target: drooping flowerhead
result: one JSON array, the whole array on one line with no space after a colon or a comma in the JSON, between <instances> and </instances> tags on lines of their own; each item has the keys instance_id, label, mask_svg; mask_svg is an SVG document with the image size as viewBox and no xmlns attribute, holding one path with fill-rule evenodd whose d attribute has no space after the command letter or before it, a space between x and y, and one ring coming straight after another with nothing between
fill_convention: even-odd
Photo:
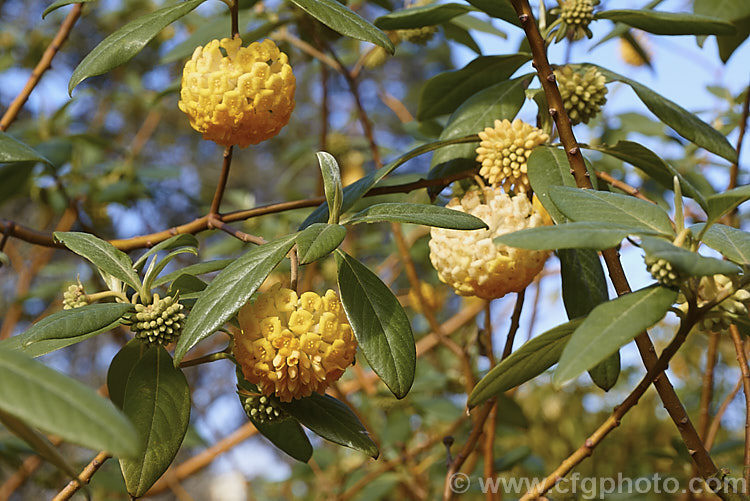
<instances>
[{"instance_id":1,"label":"drooping flowerhead","mask_svg":"<svg viewBox=\"0 0 750 501\"><path fill-rule=\"evenodd\" d=\"M515 119L512 123L507 120L495 120L494 128L487 128L478 134L481 140L480 145L476 150L477 156L476 160L481 164L480 175L484 177L490 185L502 185L508 193L512 190L518 193L529 192L530 186L527 174L527 161L534 147L544 143L549 139L548 135L541 130L526 123L519 119Z\"/></svg>"},{"instance_id":2,"label":"drooping flowerhead","mask_svg":"<svg viewBox=\"0 0 750 501\"><path fill-rule=\"evenodd\" d=\"M446 206L451 209L471 214L483 220L490 228L470 231L431 228L430 258L440 280L451 286L459 295L474 296L486 299L499 298L510 292L518 292L524 289L542 269L550 253L546 251L535 251L510 247L494 242L494 238L506 233L552 224L550 217L535 197L533 205L526 195L509 196L499 188L486 188L481 191L468 191L461 200L454 198Z\"/></svg>"},{"instance_id":3,"label":"drooping flowerhead","mask_svg":"<svg viewBox=\"0 0 750 501\"><path fill-rule=\"evenodd\" d=\"M593 34L589 28L590 23L594 17L593 11L595 6L599 4L599 0L558 0L560 7L551 10L551 14L559 14L559 18L549 28L559 24L557 33L556 42L561 40L566 37L573 41L577 41L585 37L591 38Z\"/></svg>"},{"instance_id":4,"label":"drooping flowerhead","mask_svg":"<svg viewBox=\"0 0 750 501\"><path fill-rule=\"evenodd\" d=\"M246 304L239 312L240 334L235 336L233 348L236 360L240 364L245 379L257 385L264 395L274 395L284 402L308 396L314 392L323 393L328 386L341 377L345 370L354 360L357 344L339 299L334 291L328 290L324 296L311 292L306 292L299 296L293 291L276 285L264 293L260 293L253 303Z\"/></svg>"},{"instance_id":5,"label":"drooping flowerhead","mask_svg":"<svg viewBox=\"0 0 750 501\"><path fill-rule=\"evenodd\" d=\"M570 64L557 69L554 73L557 80L564 107L573 126L579 123L587 123L598 114L602 107L607 101L606 96L607 92L605 76L593 66L584 71L576 70Z\"/></svg>"},{"instance_id":6,"label":"drooping flowerhead","mask_svg":"<svg viewBox=\"0 0 750 501\"><path fill-rule=\"evenodd\" d=\"M192 127L203 134L204 139L211 140L222 146L238 145L243 148L251 144L257 144L274 136L288 123L295 104L294 97L296 82L286 54L280 51L273 41L267 39L242 48L242 40L238 37L212 41L204 47L196 48L191 59L185 65L182 78L181 99L178 104L179 108L188 115Z\"/></svg>"}]
</instances>

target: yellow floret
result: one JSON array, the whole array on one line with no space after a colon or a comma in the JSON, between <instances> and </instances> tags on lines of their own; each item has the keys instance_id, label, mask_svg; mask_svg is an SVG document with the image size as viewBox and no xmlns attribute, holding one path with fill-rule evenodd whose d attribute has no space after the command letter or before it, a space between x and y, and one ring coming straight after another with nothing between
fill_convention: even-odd
<instances>
[{"instance_id":1,"label":"yellow floret","mask_svg":"<svg viewBox=\"0 0 750 501\"><path fill-rule=\"evenodd\" d=\"M494 128L487 128L478 134L481 140L480 145L476 150L477 156L476 161L481 163L480 174L487 180L490 185L502 185L507 192L514 191L520 193L529 191L530 187L527 174L527 160L535 146L545 143L550 137L540 129L534 127L518 119L511 122L507 120L495 120Z\"/></svg>"},{"instance_id":2,"label":"yellow floret","mask_svg":"<svg viewBox=\"0 0 750 501\"><path fill-rule=\"evenodd\" d=\"M298 298L296 293L277 284L258 296L254 303L249 303L241 309L238 316L242 334L235 336L233 348L235 357L247 380L257 385L263 394L276 396L284 402L308 396L314 392L323 393L328 386L339 378L354 359L357 344L340 302L335 292L329 289L323 298L312 292L305 292Z\"/></svg>"},{"instance_id":3,"label":"yellow floret","mask_svg":"<svg viewBox=\"0 0 750 501\"><path fill-rule=\"evenodd\" d=\"M499 188L486 188L482 191L469 191L461 200L453 198L446 207L451 209L471 214L481 219L488 225L488 229L465 231L436 228L431 228L430 258L440 280L449 285L460 295L492 299L501 297L510 292L519 292L529 285L533 279L542 269L550 253L546 251L535 251L510 247L493 242L494 237L519 230L551 224L551 220L540 204L534 204L524 195L508 196Z\"/></svg>"},{"instance_id":4,"label":"yellow floret","mask_svg":"<svg viewBox=\"0 0 750 501\"><path fill-rule=\"evenodd\" d=\"M267 39L244 48L239 37L212 41L204 47L198 47L184 67L179 108L188 115L192 127L203 134L204 139L211 140L223 146L238 145L243 148L251 144L255 144L275 136L288 122L295 105L294 96L296 81L286 55L278 49L274 42Z\"/></svg>"}]
</instances>

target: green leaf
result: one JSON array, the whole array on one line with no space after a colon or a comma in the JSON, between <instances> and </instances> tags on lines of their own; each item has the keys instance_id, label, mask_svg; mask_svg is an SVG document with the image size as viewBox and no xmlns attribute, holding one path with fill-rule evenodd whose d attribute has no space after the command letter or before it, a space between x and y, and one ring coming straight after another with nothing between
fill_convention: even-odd
<instances>
[{"instance_id":1,"label":"green leaf","mask_svg":"<svg viewBox=\"0 0 750 501\"><path fill-rule=\"evenodd\" d=\"M171 252L159 260L155 256L152 260L145 274L143 282L143 289L149 292L155 279L171 261L180 254L189 253L197 256L197 251L191 247L185 247L183 248L177 249Z\"/></svg>"},{"instance_id":2,"label":"green leaf","mask_svg":"<svg viewBox=\"0 0 750 501\"><path fill-rule=\"evenodd\" d=\"M313 454L313 448L304 431L297 420L293 418L267 422L259 421L246 413L247 417L261 434L269 440L278 448L296 460L307 463ZM258 393L257 387L245 380L241 370L236 368L238 388L249 393ZM274 400L276 405L280 407L281 405L277 398L273 396L265 397ZM240 403L244 406L244 401L246 397L238 393Z\"/></svg>"},{"instance_id":3,"label":"green leaf","mask_svg":"<svg viewBox=\"0 0 750 501\"><path fill-rule=\"evenodd\" d=\"M568 249L588 249L601 250L614 247L629 235L649 234L658 233L639 227L600 221L582 221L548 226L531 228L501 235L493 239L497 243L501 243L513 247L537 250Z\"/></svg>"},{"instance_id":4,"label":"green leaf","mask_svg":"<svg viewBox=\"0 0 750 501\"><path fill-rule=\"evenodd\" d=\"M56 240L61 242L70 250L86 259L99 268L132 287L136 291L140 290L141 283L130 259L125 253L117 249L113 245L90 234L77 232L55 232L54 236Z\"/></svg>"},{"instance_id":5,"label":"green leaf","mask_svg":"<svg viewBox=\"0 0 750 501\"><path fill-rule=\"evenodd\" d=\"M548 192L552 186L569 186L575 188L576 184L574 177L570 173L570 166L565 152L561 149L542 145L534 148L527 162L529 180L532 188L542 204L556 223L560 224L569 221L550 200ZM588 161L586 161L586 166L590 174L590 178L594 189L598 189L597 179Z\"/></svg>"},{"instance_id":6,"label":"green leaf","mask_svg":"<svg viewBox=\"0 0 750 501\"><path fill-rule=\"evenodd\" d=\"M168 292L169 296L174 296L180 293L180 298L184 300L189 299L197 299L205 288L207 287L207 283L198 278L193 275L185 274L183 273L173 281L170 285Z\"/></svg>"},{"instance_id":7,"label":"green leaf","mask_svg":"<svg viewBox=\"0 0 750 501\"><path fill-rule=\"evenodd\" d=\"M469 31L459 26L451 20L441 24L445 38L448 40L452 40L465 46L480 56L482 52L481 49L469 32Z\"/></svg>"},{"instance_id":8,"label":"green leaf","mask_svg":"<svg viewBox=\"0 0 750 501\"><path fill-rule=\"evenodd\" d=\"M160 9L156 11L133 20L107 37L92 50L75 69L69 82L68 90L71 95L74 88L84 80L90 77L103 74L127 62L138 54L160 31L173 22L189 13L206 0L187 0Z\"/></svg>"},{"instance_id":9,"label":"green leaf","mask_svg":"<svg viewBox=\"0 0 750 501\"><path fill-rule=\"evenodd\" d=\"M347 230L345 227L337 224L314 223L298 234L296 241L300 264L308 264L317 260L331 253L339 246L346 236Z\"/></svg>"},{"instance_id":10,"label":"green leaf","mask_svg":"<svg viewBox=\"0 0 750 501\"><path fill-rule=\"evenodd\" d=\"M42 458L52 464L72 478L78 478L78 471L45 436L32 428L21 420L11 415L0 410L0 423L9 431L32 447L37 454Z\"/></svg>"},{"instance_id":11,"label":"green leaf","mask_svg":"<svg viewBox=\"0 0 750 501\"><path fill-rule=\"evenodd\" d=\"M469 14L464 14L452 19L448 24L452 24L468 31L476 31L497 36L503 39L507 39L507 34L504 32L496 28L490 21L479 18ZM512 55L508 57L513 57Z\"/></svg>"},{"instance_id":12,"label":"green leaf","mask_svg":"<svg viewBox=\"0 0 750 501\"><path fill-rule=\"evenodd\" d=\"M597 12L594 19L606 19L625 24L658 35L733 35L736 30L732 24L718 18L686 13L679 13L663 12L645 9L634 10L628 9L614 9Z\"/></svg>"},{"instance_id":13,"label":"green leaf","mask_svg":"<svg viewBox=\"0 0 750 501\"><path fill-rule=\"evenodd\" d=\"M649 257L659 259L664 259L670 263L673 267L683 275L692 276L704 276L718 274L726 274L728 275L742 273L742 269L734 263L710 257L703 256L697 253L684 248L678 247L663 239L654 237L647 237L645 236L641 238L641 246Z\"/></svg>"},{"instance_id":14,"label":"green leaf","mask_svg":"<svg viewBox=\"0 0 750 501\"><path fill-rule=\"evenodd\" d=\"M706 209L707 217L706 224L710 225L749 199L750 199L750 185L744 186L713 195L706 199Z\"/></svg>"},{"instance_id":15,"label":"green leaf","mask_svg":"<svg viewBox=\"0 0 750 501\"><path fill-rule=\"evenodd\" d=\"M373 223L386 221L391 222L419 224L429 226L461 230L472 230L489 228L482 220L472 215L444 207L426 204L402 203L382 203L368 207L354 215L343 224Z\"/></svg>"},{"instance_id":16,"label":"green leaf","mask_svg":"<svg viewBox=\"0 0 750 501\"><path fill-rule=\"evenodd\" d=\"M468 0L468 3L486 13L492 17L502 20L519 27L521 26L516 12L512 5L506 0Z\"/></svg>"},{"instance_id":17,"label":"green leaf","mask_svg":"<svg viewBox=\"0 0 750 501\"><path fill-rule=\"evenodd\" d=\"M605 391L609 391L616 383L619 377L621 366L619 350L592 368L588 372L592 380L597 386Z\"/></svg>"},{"instance_id":18,"label":"green leaf","mask_svg":"<svg viewBox=\"0 0 750 501\"><path fill-rule=\"evenodd\" d=\"M561 385L575 378L581 373L590 369L616 352L622 346L639 334L662 319L676 299L678 292L665 287L651 286L619 297L596 307L576 330L566 345L554 374L553 381L556 385Z\"/></svg>"},{"instance_id":19,"label":"green leaf","mask_svg":"<svg viewBox=\"0 0 750 501\"><path fill-rule=\"evenodd\" d=\"M368 174L362 178L344 188L344 194L341 213L345 213L370 190L370 189L400 166L412 159L445 146L464 143L474 142L478 139L474 136L472 137L463 137L442 141L438 141L426 144L413 149L381 168ZM328 217L328 211L327 204L322 204L311 213L303 222L300 226L300 229L304 229L314 223L321 223L326 221Z\"/></svg>"},{"instance_id":20,"label":"green leaf","mask_svg":"<svg viewBox=\"0 0 750 501\"><path fill-rule=\"evenodd\" d=\"M338 267L338 283L345 312L362 351L373 369L397 398L403 398L408 392L413 382L416 364L416 348L409 320L400 304L389 288L370 270L356 259L337 249L336 256Z\"/></svg>"},{"instance_id":21,"label":"green leaf","mask_svg":"<svg viewBox=\"0 0 750 501\"><path fill-rule=\"evenodd\" d=\"M733 163L737 161L737 152L728 141L725 136L682 107L660 95L640 83L601 67L597 68L606 77L608 82L619 81L630 86L650 111L684 138L705 149Z\"/></svg>"},{"instance_id":22,"label":"green leaf","mask_svg":"<svg viewBox=\"0 0 750 501\"><path fill-rule=\"evenodd\" d=\"M182 275L186 274L195 276L222 270L234 261L234 259L222 259L220 260L216 260L197 263L193 265L187 266L156 279L154 283L154 287L170 282Z\"/></svg>"},{"instance_id":23,"label":"green leaf","mask_svg":"<svg viewBox=\"0 0 750 501\"><path fill-rule=\"evenodd\" d=\"M29 191L30 180L34 171L35 162L15 162L8 164L0 164L0 179L4 180L0 186L0 205L9 200L16 197L26 196Z\"/></svg>"},{"instance_id":24,"label":"green leaf","mask_svg":"<svg viewBox=\"0 0 750 501\"><path fill-rule=\"evenodd\" d=\"M196 302L187 318L184 330L177 343L175 350L175 365L179 363L187 352L199 342L217 330L246 303L271 272L292 248L296 235L289 235L254 248L236 260L215 277Z\"/></svg>"},{"instance_id":25,"label":"green leaf","mask_svg":"<svg viewBox=\"0 0 750 501\"><path fill-rule=\"evenodd\" d=\"M385 30L392 30L418 28L426 26L431 26L440 24L460 15L465 14L473 9L469 7L455 3L445 3L441 4L434 4L407 8L395 11L375 19L374 24L379 28Z\"/></svg>"},{"instance_id":26,"label":"green leaf","mask_svg":"<svg viewBox=\"0 0 750 501\"><path fill-rule=\"evenodd\" d=\"M441 141L479 133L487 127L493 127L495 120L513 120L523 104L525 99L524 90L530 81L530 75L525 75L515 79L504 81L486 88L468 98L453 112L440 136ZM439 165L460 158L474 160L476 144L466 144L442 148L433 155L431 166L434 168Z\"/></svg>"},{"instance_id":27,"label":"green leaf","mask_svg":"<svg viewBox=\"0 0 750 501\"><path fill-rule=\"evenodd\" d=\"M21 352L30 357L35 358L80 342L98 335L112 330L122 323L118 320L98 330L81 335L82 336L57 339L49 339L36 341L30 344L26 343L28 332L0 341L0 349L16 350Z\"/></svg>"},{"instance_id":28,"label":"green leaf","mask_svg":"<svg viewBox=\"0 0 750 501\"><path fill-rule=\"evenodd\" d=\"M598 254L594 251L587 249L564 249L557 252L561 265L561 274L563 302L569 319L578 318L587 315L598 305L609 300L608 289L603 269Z\"/></svg>"},{"instance_id":29,"label":"green leaf","mask_svg":"<svg viewBox=\"0 0 750 501\"><path fill-rule=\"evenodd\" d=\"M191 234L179 234L161 242L150 249L141 256L138 259L134 264L134 269L141 269L142 264L145 263L148 258L162 250L168 250L183 247L188 247L197 248L199 244L197 238Z\"/></svg>"},{"instance_id":30,"label":"green leaf","mask_svg":"<svg viewBox=\"0 0 750 501\"><path fill-rule=\"evenodd\" d=\"M366 41L381 46L391 54L395 53L395 47L387 35L350 9L335 0L290 0L296 5L322 23L340 34L356 39Z\"/></svg>"},{"instance_id":31,"label":"green leaf","mask_svg":"<svg viewBox=\"0 0 750 501\"><path fill-rule=\"evenodd\" d=\"M168 352L162 346L158 345L147 348L136 362L129 374L124 394L123 411L132 421L140 438L140 453L132 458L121 458L120 463L128 493L134 497L141 497L158 480L174 459L186 434L190 415L190 391L186 378L180 369L174 367L173 362Z\"/></svg>"},{"instance_id":32,"label":"green leaf","mask_svg":"<svg viewBox=\"0 0 750 501\"><path fill-rule=\"evenodd\" d=\"M630 196L588 189L581 189L558 186L549 187L548 193L552 201L563 214L574 221L597 221L643 229L647 231L670 236L674 235L670 219L665 210L654 204Z\"/></svg>"},{"instance_id":33,"label":"green leaf","mask_svg":"<svg viewBox=\"0 0 750 501\"><path fill-rule=\"evenodd\" d=\"M750 234L742 230L719 224L712 224L704 234L702 238L702 242L721 253L726 258L736 263L741 264L750 263ZM690 227L691 231L695 234L699 234L705 226L704 222Z\"/></svg>"},{"instance_id":34,"label":"green leaf","mask_svg":"<svg viewBox=\"0 0 750 501\"><path fill-rule=\"evenodd\" d=\"M41 162L49 165L53 165L50 161L24 143L1 131L0 132L0 163L31 162Z\"/></svg>"},{"instance_id":35,"label":"green leaf","mask_svg":"<svg viewBox=\"0 0 750 501\"><path fill-rule=\"evenodd\" d=\"M750 33L750 4L744 0L694 0L693 5L693 9L696 14L708 15L717 17L723 20L730 22L736 27L737 31L736 35L726 36L717 36L717 43L721 59L725 64L734 52L747 38Z\"/></svg>"},{"instance_id":36,"label":"green leaf","mask_svg":"<svg viewBox=\"0 0 750 501\"><path fill-rule=\"evenodd\" d=\"M119 455L128 456L136 453L138 441L133 425L108 401L97 395L95 391L79 382L40 363L19 352L1 349L0 356L0 409L47 433L54 434L69 442L75 443L94 450L106 450Z\"/></svg>"},{"instance_id":37,"label":"green leaf","mask_svg":"<svg viewBox=\"0 0 750 501\"><path fill-rule=\"evenodd\" d=\"M27 330L25 335L24 348L39 341L79 337L97 331L112 324L118 320L126 313L135 309L134 305L127 303L103 303L101 304L92 304L77 308L59 311L42 319Z\"/></svg>"},{"instance_id":38,"label":"green leaf","mask_svg":"<svg viewBox=\"0 0 750 501\"><path fill-rule=\"evenodd\" d=\"M340 169L334 157L330 154L326 152L316 152L323 180L326 202L328 206L329 219L328 224L338 224L343 200L343 187L341 179Z\"/></svg>"},{"instance_id":39,"label":"green leaf","mask_svg":"<svg viewBox=\"0 0 750 501\"><path fill-rule=\"evenodd\" d=\"M459 70L443 72L429 79L422 88L420 94L417 115L418 120L423 121L453 112L468 98L494 84L506 80L522 65L531 59L530 54L522 53L502 56L480 56Z\"/></svg>"},{"instance_id":40,"label":"green leaf","mask_svg":"<svg viewBox=\"0 0 750 501\"><path fill-rule=\"evenodd\" d=\"M679 172L652 151L638 143L620 140L615 146L602 145L585 147L589 149L596 150L628 163L640 169L663 187L672 190L674 185L673 180L674 176L678 176L683 194L693 199L705 209L706 205L705 197Z\"/></svg>"},{"instance_id":41,"label":"green leaf","mask_svg":"<svg viewBox=\"0 0 750 501\"><path fill-rule=\"evenodd\" d=\"M90 3L96 0L57 0L51 4L43 11L42 16L42 20L50 13L64 6L69 5L75 3Z\"/></svg>"},{"instance_id":42,"label":"green leaf","mask_svg":"<svg viewBox=\"0 0 750 501\"><path fill-rule=\"evenodd\" d=\"M492 397L498 395L538 376L557 362L566 344L573 333L584 320L579 318L558 326L543 333L530 340L494 367L477 383L469 397L467 405L471 408L481 404Z\"/></svg>"},{"instance_id":43,"label":"green leaf","mask_svg":"<svg viewBox=\"0 0 750 501\"><path fill-rule=\"evenodd\" d=\"M330 396L313 393L310 397L298 399L288 403L281 402L282 408L306 427L323 438L332 442L364 452L374 458L378 458L379 452L377 447L362 424L356 416L345 404Z\"/></svg>"},{"instance_id":44,"label":"green leaf","mask_svg":"<svg viewBox=\"0 0 750 501\"><path fill-rule=\"evenodd\" d=\"M529 428L529 422L520 405L512 398L504 394L497 395L497 403L496 403L498 411L497 419L498 423L525 429Z\"/></svg>"},{"instance_id":45,"label":"green leaf","mask_svg":"<svg viewBox=\"0 0 750 501\"><path fill-rule=\"evenodd\" d=\"M106 381L110 400L120 409L124 406L126 387L132 371L135 366L149 347L147 344L137 339L133 338L121 348L112 360L108 369Z\"/></svg>"}]
</instances>

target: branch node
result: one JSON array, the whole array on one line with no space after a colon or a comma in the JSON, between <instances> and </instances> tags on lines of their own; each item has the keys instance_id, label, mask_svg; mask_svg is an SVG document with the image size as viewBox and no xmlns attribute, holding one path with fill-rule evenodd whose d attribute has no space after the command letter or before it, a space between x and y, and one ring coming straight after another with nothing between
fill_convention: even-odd
<instances>
[{"instance_id":1,"label":"branch node","mask_svg":"<svg viewBox=\"0 0 750 501\"><path fill-rule=\"evenodd\" d=\"M521 23L526 23L529 21L530 17L528 14L524 13L518 16L518 17Z\"/></svg>"},{"instance_id":2,"label":"branch node","mask_svg":"<svg viewBox=\"0 0 750 501\"><path fill-rule=\"evenodd\" d=\"M550 82L554 82L556 81L556 77L555 77L554 73L550 73L546 78L546 80Z\"/></svg>"},{"instance_id":3,"label":"branch node","mask_svg":"<svg viewBox=\"0 0 750 501\"><path fill-rule=\"evenodd\" d=\"M576 145L569 149L568 152L569 154L574 156L575 155L579 154L580 150L580 148Z\"/></svg>"},{"instance_id":4,"label":"branch node","mask_svg":"<svg viewBox=\"0 0 750 501\"><path fill-rule=\"evenodd\" d=\"M549 108L549 113L553 118L557 116L558 112L559 111L555 108Z\"/></svg>"}]
</instances>

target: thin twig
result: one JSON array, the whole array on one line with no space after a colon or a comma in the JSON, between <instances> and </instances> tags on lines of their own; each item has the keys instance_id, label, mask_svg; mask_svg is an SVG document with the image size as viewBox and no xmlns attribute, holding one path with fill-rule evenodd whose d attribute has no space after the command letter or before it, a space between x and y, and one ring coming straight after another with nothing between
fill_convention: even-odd
<instances>
[{"instance_id":1,"label":"thin twig","mask_svg":"<svg viewBox=\"0 0 750 501\"><path fill-rule=\"evenodd\" d=\"M745 489L744 493L748 493L747 487L750 483L750 367L748 367L748 361L743 340L736 325L731 325L729 331L735 347L738 362L742 376L744 397L745 399L745 436L744 459L744 474L743 474Z\"/></svg>"},{"instance_id":2,"label":"thin twig","mask_svg":"<svg viewBox=\"0 0 750 501\"><path fill-rule=\"evenodd\" d=\"M298 38L292 34L285 27L275 32L275 38L282 40L287 42L316 59L327 65L336 71L343 73L346 71L340 63L317 49L308 43Z\"/></svg>"},{"instance_id":3,"label":"thin twig","mask_svg":"<svg viewBox=\"0 0 750 501\"><path fill-rule=\"evenodd\" d=\"M74 25L81 14L83 6L81 3L76 3L66 17L52 41L43 54L40 60L32 72L27 82L22 90L9 106L0 121L0 131L6 131L10 125L15 119L43 75L51 66L51 62L67 38Z\"/></svg>"},{"instance_id":4,"label":"thin twig","mask_svg":"<svg viewBox=\"0 0 750 501\"><path fill-rule=\"evenodd\" d=\"M494 444L496 435L497 405L494 405L491 409L490 413L485 423L485 434L483 446L484 466L484 478L491 479L495 477L494 460ZM487 300L485 307L485 321L484 330L486 334L485 348L490 364L490 370L495 366L495 362L493 340L493 331L491 311L491 301ZM495 501L498 496L494 489L488 489L486 495L486 501ZM506 358L504 353L503 358Z\"/></svg>"},{"instance_id":5,"label":"thin twig","mask_svg":"<svg viewBox=\"0 0 750 501\"><path fill-rule=\"evenodd\" d=\"M53 501L65 501L70 499L84 484L88 484L93 476L106 461L112 457L108 452L103 451L98 453L82 471L77 480L71 480L53 499Z\"/></svg>"},{"instance_id":6,"label":"thin twig","mask_svg":"<svg viewBox=\"0 0 750 501\"><path fill-rule=\"evenodd\" d=\"M606 182L612 186L621 190L630 195L653 204L657 204L656 203L641 193L639 189L613 177L608 173L600 171L596 171L595 173L598 179L600 179Z\"/></svg>"},{"instance_id":7,"label":"thin twig","mask_svg":"<svg viewBox=\"0 0 750 501\"><path fill-rule=\"evenodd\" d=\"M511 317L511 323L504 348L502 358L503 359L507 358L511 354L514 340L520 324L520 318L522 311L525 295L525 289L518 293L513 313Z\"/></svg>"},{"instance_id":8,"label":"thin twig","mask_svg":"<svg viewBox=\"0 0 750 501\"><path fill-rule=\"evenodd\" d=\"M744 378L741 374L740 378L733 389L721 403L717 412L713 418L709 427L705 441L705 445L708 450L711 450L715 441L716 436L720 427L723 416L731 403L735 398L744 385Z\"/></svg>"},{"instance_id":9,"label":"thin twig","mask_svg":"<svg viewBox=\"0 0 750 501\"><path fill-rule=\"evenodd\" d=\"M703 382L700 401L699 420L698 428L700 436L705 440L707 434L710 421L710 406L713 396L714 371L717 360L717 354L720 337L719 333L715 332L709 332L709 342L706 357L706 364L703 376Z\"/></svg>"},{"instance_id":10,"label":"thin twig","mask_svg":"<svg viewBox=\"0 0 750 501\"><path fill-rule=\"evenodd\" d=\"M298 292L299 261L298 253L296 243L289 252L290 264L290 289Z\"/></svg>"},{"instance_id":11,"label":"thin twig","mask_svg":"<svg viewBox=\"0 0 750 501\"><path fill-rule=\"evenodd\" d=\"M750 86L747 86L745 100L743 104L742 112L739 124L739 134L736 147L738 161L732 164L730 171L730 181L727 190L737 187L737 180L739 172L739 160L746 131L747 124L750 113Z\"/></svg>"},{"instance_id":12,"label":"thin twig","mask_svg":"<svg viewBox=\"0 0 750 501\"><path fill-rule=\"evenodd\" d=\"M209 216L218 216L221 203L227 182L232 159L233 146L227 146L223 153L223 161L220 176L212 202L209 213Z\"/></svg>"},{"instance_id":13,"label":"thin twig","mask_svg":"<svg viewBox=\"0 0 750 501\"><path fill-rule=\"evenodd\" d=\"M220 220L211 218L209 216L209 227L219 229L246 243L253 243L259 245L266 243L266 240L261 237L249 234L240 230L233 228L227 224Z\"/></svg>"},{"instance_id":14,"label":"thin twig","mask_svg":"<svg viewBox=\"0 0 750 501\"><path fill-rule=\"evenodd\" d=\"M231 28L231 37L239 36L239 0L231 0L230 6Z\"/></svg>"}]
</instances>

